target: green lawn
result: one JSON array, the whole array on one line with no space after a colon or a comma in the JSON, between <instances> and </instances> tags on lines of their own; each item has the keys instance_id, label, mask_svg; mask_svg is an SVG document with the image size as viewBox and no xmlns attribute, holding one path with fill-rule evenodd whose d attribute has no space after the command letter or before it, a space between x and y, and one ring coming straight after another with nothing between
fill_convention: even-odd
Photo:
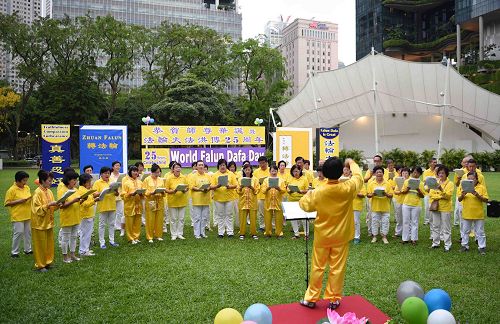
<instances>
[{"instance_id":1,"label":"green lawn","mask_svg":"<svg viewBox=\"0 0 500 324\"><path fill-rule=\"evenodd\" d=\"M160 243L129 245L122 238L118 238L121 247L104 250L93 248L97 255L72 264L63 264L60 249L56 246L56 268L44 274L32 271L33 257L24 255L18 259L10 259L11 229L7 212L3 207L0 212L0 287L3 295L0 299L1 322L25 323L42 322L139 322L190 323L211 323L219 310L226 307L232 307L243 313L249 305L259 302L269 305L299 301L305 290L304 241L291 240L290 226L286 228L285 240L267 239L254 240L218 239L212 231L207 240L195 240L188 222L185 231L186 241L165 241ZM364 221L362 226L363 242L350 250L345 286L345 295L360 294L398 322L402 322L396 298L396 290L400 282L410 279L419 282L426 291L438 287L446 290L452 298L452 312L460 323L497 323L500 304L499 274L500 218L486 220L487 256L480 256L475 249L465 254L459 253L458 228L454 227L452 252L447 254L440 250L429 250L429 228L422 225L419 232L420 241L417 246L403 246L394 240L388 245L368 243ZM500 199L500 173L486 173L491 199ZM0 197L3 202L6 189L11 185L15 170L0 171ZM30 185L34 179L36 170L30 170ZM395 227L391 221L391 235Z\"/></svg>"}]
</instances>

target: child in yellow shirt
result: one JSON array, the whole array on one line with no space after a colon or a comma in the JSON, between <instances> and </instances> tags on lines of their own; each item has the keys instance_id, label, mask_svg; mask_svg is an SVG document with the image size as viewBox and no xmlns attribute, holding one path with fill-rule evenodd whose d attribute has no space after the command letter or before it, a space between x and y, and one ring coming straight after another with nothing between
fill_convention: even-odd
<instances>
[{"instance_id":1,"label":"child in yellow shirt","mask_svg":"<svg viewBox=\"0 0 500 324\"><path fill-rule=\"evenodd\" d=\"M374 243L377 241L377 236L379 233L379 229L384 244L388 244L387 235L389 231L390 204L393 194L393 190L389 182L384 177L384 168L380 166L373 167L373 172L375 176L374 180L368 182L367 195L368 198L372 198L371 205L373 238L371 242ZM381 193L381 196L377 195L376 191Z\"/></svg>"},{"instance_id":2,"label":"child in yellow shirt","mask_svg":"<svg viewBox=\"0 0 500 324\"><path fill-rule=\"evenodd\" d=\"M8 207L10 213L13 231L12 242L11 257L15 258L19 257L21 239L24 239L24 254L32 254L31 237L31 195L30 188L27 184L30 175L23 171L17 171L14 177L15 183L6 191L4 207Z\"/></svg>"},{"instance_id":3,"label":"child in yellow shirt","mask_svg":"<svg viewBox=\"0 0 500 324\"><path fill-rule=\"evenodd\" d=\"M66 191L72 190L76 191L64 201L61 207L60 214L60 223L62 234L61 246L63 257L63 263L70 263L74 261L80 261L80 258L75 255L78 234L78 230L80 222L80 203L79 205L80 198L78 193L76 190L76 185L78 177L78 174L72 171L68 171L63 177L62 182L67 189ZM59 200L63 196L58 196ZM69 255L67 254L69 249Z\"/></svg>"},{"instance_id":4,"label":"child in yellow shirt","mask_svg":"<svg viewBox=\"0 0 500 324\"><path fill-rule=\"evenodd\" d=\"M460 185L457 193L458 199L462 204L462 217L461 240L461 252L465 252L469 251L469 235L473 227L478 244L479 253L483 256L486 252L486 238L484 230L484 211L483 204L489 200L488 194L485 185L478 183L478 176L476 172L469 172L466 179L474 181L474 191L471 193L465 193Z\"/></svg>"},{"instance_id":5,"label":"child in yellow shirt","mask_svg":"<svg viewBox=\"0 0 500 324\"><path fill-rule=\"evenodd\" d=\"M88 195L87 198L82 201L80 205L80 215L81 219L80 228L80 241L79 250L80 256L95 256L94 252L90 248L91 238L93 231L94 225L95 207L95 201L93 195ZM77 192L80 197L84 194L91 189L92 183L92 175L85 173L79 176L79 187Z\"/></svg>"}]
</instances>

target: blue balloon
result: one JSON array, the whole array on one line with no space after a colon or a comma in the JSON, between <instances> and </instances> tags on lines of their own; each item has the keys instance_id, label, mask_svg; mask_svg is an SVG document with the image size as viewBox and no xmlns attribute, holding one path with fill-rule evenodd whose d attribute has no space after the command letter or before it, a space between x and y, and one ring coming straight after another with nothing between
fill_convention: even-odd
<instances>
[{"instance_id":1,"label":"blue balloon","mask_svg":"<svg viewBox=\"0 0 500 324\"><path fill-rule=\"evenodd\" d=\"M429 313L429 314L438 309L442 309L448 311L450 311L452 303L449 294L445 291L441 289L432 289L425 294L424 298L424 302L426 303Z\"/></svg>"},{"instance_id":2,"label":"blue balloon","mask_svg":"<svg viewBox=\"0 0 500 324\"><path fill-rule=\"evenodd\" d=\"M245 312L244 316L244 320L254 321L255 322L259 324L272 324L272 314L269 308L265 305L260 303L258 303L251 305Z\"/></svg>"}]
</instances>

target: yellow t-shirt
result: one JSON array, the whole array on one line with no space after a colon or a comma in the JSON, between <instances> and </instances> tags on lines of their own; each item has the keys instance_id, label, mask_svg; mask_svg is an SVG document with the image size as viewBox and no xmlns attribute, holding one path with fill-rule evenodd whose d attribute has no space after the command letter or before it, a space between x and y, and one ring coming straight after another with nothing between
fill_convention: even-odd
<instances>
[{"instance_id":1,"label":"yellow t-shirt","mask_svg":"<svg viewBox=\"0 0 500 324\"><path fill-rule=\"evenodd\" d=\"M39 230L47 230L54 227L54 212L57 208L56 206L48 207L48 204L54 201L54 197L52 191L48 189L42 187L38 187L35 191L32 199L33 201L31 207L31 228Z\"/></svg>"},{"instance_id":2,"label":"yellow t-shirt","mask_svg":"<svg viewBox=\"0 0 500 324\"><path fill-rule=\"evenodd\" d=\"M308 190L309 186L309 182L306 176L302 175L300 178L290 177L288 185L294 185L298 187L300 191ZM288 201L294 202L295 201L299 201L304 195L305 194L294 192L292 193L288 193L289 196Z\"/></svg>"},{"instance_id":3,"label":"yellow t-shirt","mask_svg":"<svg viewBox=\"0 0 500 324\"><path fill-rule=\"evenodd\" d=\"M178 191L174 194L168 194L168 207L184 207L188 205L188 193L180 192L182 191ZM184 184L189 186L188 180L186 176L181 173L178 178L174 175L170 176L166 181L166 189L172 190L176 189L179 184Z\"/></svg>"},{"instance_id":4,"label":"yellow t-shirt","mask_svg":"<svg viewBox=\"0 0 500 324\"><path fill-rule=\"evenodd\" d=\"M142 181L138 178L135 179L128 177L128 179L122 182L122 186L121 195L124 202L124 215L128 217L142 214L142 202L143 198L139 195L132 195L135 191L142 188Z\"/></svg>"},{"instance_id":5,"label":"yellow t-shirt","mask_svg":"<svg viewBox=\"0 0 500 324\"><path fill-rule=\"evenodd\" d=\"M329 180L327 184L315 190L310 191L299 200L300 207L305 211L310 212L317 211L317 216L314 222L314 245L321 247L330 247L335 245L344 244L351 240L354 236L353 200L357 193L362 189L363 181L360 168L357 164L353 163L350 166L352 173L352 178L344 182L339 182L336 180Z\"/></svg>"},{"instance_id":6,"label":"yellow t-shirt","mask_svg":"<svg viewBox=\"0 0 500 324\"><path fill-rule=\"evenodd\" d=\"M93 197L93 194L90 194L85 201L80 204L80 218L82 219L87 218L91 218L95 216L95 210L93 206L95 205L95 201ZM82 197L81 196L86 193L89 189L86 189L84 186L80 186L78 190L77 191L78 196Z\"/></svg>"},{"instance_id":7,"label":"yellow t-shirt","mask_svg":"<svg viewBox=\"0 0 500 324\"><path fill-rule=\"evenodd\" d=\"M312 183L312 187L315 189L320 187L328 182L328 180L329 179L325 178L322 180L321 180L318 178L314 178Z\"/></svg>"},{"instance_id":8,"label":"yellow t-shirt","mask_svg":"<svg viewBox=\"0 0 500 324\"><path fill-rule=\"evenodd\" d=\"M394 188L394 197L397 203L402 205L404 202L405 196L406 198L407 193L402 194L397 185ZM404 187L400 188L403 189L403 188ZM405 181L407 180L406 178ZM404 183L403 184L404 186Z\"/></svg>"},{"instance_id":9,"label":"yellow t-shirt","mask_svg":"<svg viewBox=\"0 0 500 324\"><path fill-rule=\"evenodd\" d=\"M234 192L237 189L229 189L228 190L226 186L222 186L214 190L213 199L218 202L225 202L234 200ZM233 172L227 170L224 174L218 171L212 176L211 183L212 186L216 186L218 183L218 177L228 175L228 186L237 186L238 184L236 180L236 177Z\"/></svg>"},{"instance_id":10,"label":"yellow t-shirt","mask_svg":"<svg viewBox=\"0 0 500 324\"><path fill-rule=\"evenodd\" d=\"M152 176L148 176L142 183L142 188L146 190L145 194L146 200L146 208L150 208L147 210L164 210L164 194L152 194L158 188L165 188L165 184L164 179L158 177L154 180Z\"/></svg>"},{"instance_id":11,"label":"yellow t-shirt","mask_svg":"<svg viewBox=\"0 0 500 324\"><path fill-rule=\"evenodd\" d=\"M11 218L11 222L19 222L29 220L31 217L31 208L32 200L28 199L26 202L17 204L13 206L8 207L10 214ZM5 204L12 201L23 199L31 197L30 186L26 185L21 189L14 183L7 191L5 197Z\"/></svg>"},{"instance_id":12,"label":"yellow t-shirt","mask_svg":"<svg viewBox=\"0 0 500 324\"><path fill-rule=\"evenodd\" d=\"M304 169L302 170L304 177L305 175L307 179L309 184L312 184L314 179L314 174L312 170L308 170Z\"/></svg>"},{"instance_id":13,"label":"yellow t-shirt","mask_svg":"<svg viewBox=\"0 0 500 324\"><path fill-rule=\"evenodd\" d=\"M115 211L116 209L116 201L114 193L110 193L106 195L105 195L102 201L100 199L97 203L97 211L100 212ZM100 179L95 182L92 188L98 192L99 194L105 189L109 188L109 182L104 181L101 177Z\"/></svg>"},{"instance_id":14,"label":"yellow t-shirt","mask_svg":"<svg viewBox=\"0 0 500 324\"><path fill-rule=\"evenodd\" d=\"M366 188L364 183L358 192L358 193L364 195L365 197L358 197L356 193L356 195L353 201L353 210L356 211L362 211L364 207L364 204L366 195Z\"/></svg>"},{"instance_id":15,"label":"yellow t-shirt","mask_svg":"<svg viewBox=\"0 0 500 324\"><path fill-rule=\"evenodd\" d=\"M253 177L257 178L259 182L259 184L262 184L265 178L269 177L270 175L270 170L268 166L265 170L262 170L260 167L253 171ZM265 194L261 189L257 197L257 199L261 200L265 199Z\"/></svg>"},{"instance_id":16,"label":"yellow t-shirt","mask_svg":"<svg viewBox=\"0 0 500 324\"><path fill-rule=\"evenodd\" d=\"M287 182L282 179L278 177L278 185L281 190L280 192L277 188L271 188L268 192L267 189L269 186L269 177L264 181L261 187L261 191L265 192L264 208L267 210L282 210L282 204L283 198L286 194L286 190Z\"/></svg>"},{"instance_id":17,"label":"yellow t-shirt","mask_svg":"<svg viewBox=\"0 0 500 324\"><path fill-rule=\"evenodd\" d=\"M437 168L436 168L433 170L432 170L429 168L425 170L424 171L422 175L422 177L424 180L428 177L434 177L438 176L436 174Z\"/></svg>"},{"instance_id":18,"label":"yellow t-shirt","mask_svg":"<svg viewBox=\"0 0 500 324\"><path fill-rule=\"evenodd\" d=\"M194 188L198 189L203 185L211 183L211 176L206 173L202 174L198 172L192 174L190 178L190 183L189 183L191 191L192 205L195 206L206 206L210 205L211 199L211 192L210 190L206 192L191 190Z\"/></svg>"},{"instance_id":19,"label":"yellow t-shirt","mask_svg":"<svg viewBox=\"0 0 500 324\"><path fill-rule=\"evenodd\" d=\"M78 201L68 206L60 209L60 226L63 227L78 225L81 221L80 216L80 204ZM75 199L80 196L77 191L70 196L66 199L65 203ZM58 200L64 195L64 193L69 190L65 185L66 190L60 190L65 191L61 194L58 193Z\"/></svg>"},{"instance_id":20,"label":"yellow t-shirt","mask_svg":"<svg viewBox=\"0 0 500 324\"><path fill-rule=\"evenodd\" d=\"M440 184L443 189L443 191L436 189L431 189L429 193L430 201L430 205L434 200L439 200L439 204L438 211L443 212L452 212L452 198L453 192L455 187L452 182L447 179L443 184L438 179L438 184Z\"/></svg>"},{"instance_id":21,"label":"yellow t-shirt","mask_svg":"<svg viewBox=\"0 0 500 324\"><path fill-rule=\"evenodd\" d=\"M486 185L483 174L477 171L479 171L480 170L476 169L478 183L483 185L486 186ZM467 172L462 176L461 180L467 180L468 178L467 174L469 173ZM461 184L460 185L461 187Z\"/></svg>"},{"instance_id":22,"label":"yellow t-shirt","mask_svg":"<svg viewBox=\"0 0 500 324\"><path fill-rule=\"evenodd\" d=\"M384 196L383 197L373 196L371 199L371 212L390 212L390 204L391 198ZM379 183L375 180L368 182L367 193L369 194L373 194L375 189L379 187L383 187L387 194L392 194L394 193L393 189L388 181L384 179L382 183Z\"/></svg>"},{"instance_id":23,"label":"yellow t-shirt","mask_svg":"<svg viewBox=\"0 0 500 324\"><path fill-rule=\"evenodd\" d=\"M234 191L236 191L239 196L238 208L242 210L257 210L257 195L260 191L260 187L259 180L253 176L251 179L251 187L241 187L241 177L238 183L238 189Z\"/></svg>"},{"instance_id":24,"label":"yellow t-shirt","mask_svg":"<svg viewBox=\"0 0 500 324\"><path fill-rule=\"evenodd\" d=\"M472 220L485 219L483 202L477 197L471 193L467 193L462 201L462 207L463 205L462 214L463 219ZM481 196L485 198L489 199L489 197L485 186L478 183L475 187L475 191ZM457 191L457 196L460 196L462 193L462 189L460 186Z\"/></svg>"},{"instance_id":25,"label":"yellow t-shirt","mask_svg":"<svg viewBox=\"0 0 500 324\"><path fill-rule=\"evenodd\" d=\"M409 192L405 194L405 197L403 203L404 205L417 207L421 205L421 202L422 198L418 196L417 190L410 190ZM409 179L406 179L404 183L402 190L404 191L408 188L409 184ZM419 188L422 193L425 194L424 184L423 181L420 181Z\"/></svg>"},{"instance_id":26,"label":"yellow t-shirt","mask_svg":"<svg viewBox=\"0 0 500 324\"><path fill-rule=\"evenodd\" d=\"M109 184L115 183L121 175L119 173L117 177L112 171L109 178ZM115 200L118 201L122 200L121 193L121 185L119 189L118 188L119 195L117 196L115 196ZM122 185L128 179L128 175L124 175L126 176L122 178Z\"/></svg>"},{"instance_id":27,"label":"yellow t-shirt","mask_svg":"<svg viewBox=\"0 0 500 324\"><path fill-rule=\"evenodd\" d=\"M372 175L372 170L369 169L365 174L364 178L365 182L370 182L375 180L375 178L373 174ZM389 180L389 172L385 167L384 170L384 177L383 175L384 180ZM395 172L395 177L397 176Z\"/></svg>"}]
</instances>

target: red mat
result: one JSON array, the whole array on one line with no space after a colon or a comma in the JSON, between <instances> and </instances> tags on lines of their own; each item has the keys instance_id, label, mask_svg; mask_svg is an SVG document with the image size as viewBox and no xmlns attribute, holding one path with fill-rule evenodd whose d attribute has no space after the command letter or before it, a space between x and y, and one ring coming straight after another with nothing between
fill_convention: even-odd
<instances>
[{"instance_id":1,"label":"red mat","mask_svg":"<svg viewBox=\"0 0 500 324\"><path fill-rule=\"evenodd\" d=\"M289 304L285 304L269 306L273 317L273 324L316 324L318 320L327 317L327 312L328 300L322 300L316 303L316 306L313 310L302 306L297 302ZM382 324L387 322L390 318L376 307L361 296L357 295L343 297L341 304L336 310L341 316L348 312L352 312L356 314L358 318L367 317L371 324Z\"/></svg>"}]
</instances>

